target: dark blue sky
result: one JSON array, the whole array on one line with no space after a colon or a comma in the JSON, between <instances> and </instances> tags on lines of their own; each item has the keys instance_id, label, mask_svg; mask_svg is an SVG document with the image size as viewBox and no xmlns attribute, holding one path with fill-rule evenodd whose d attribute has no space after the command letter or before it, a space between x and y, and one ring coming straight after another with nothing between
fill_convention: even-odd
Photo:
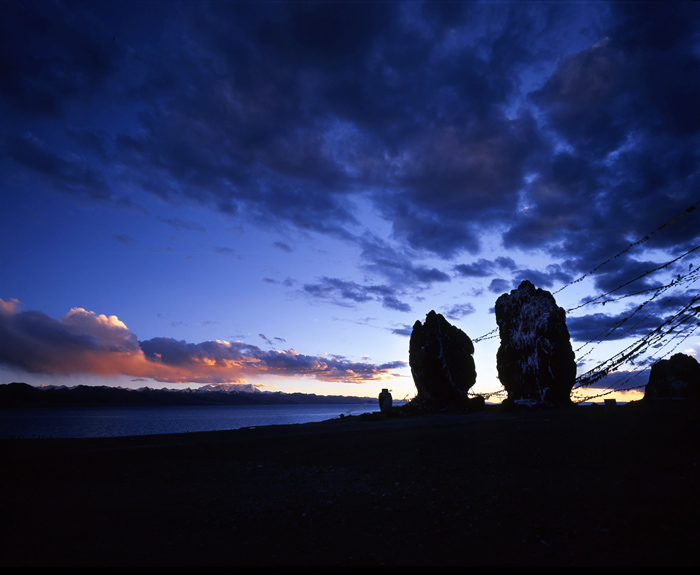
<instances>
[{"instance_id":1,"label":"dark blue sky","mask_svg":"<svg viewBox=\"0 0 700 575\"><path fill-rule=\"evenodd\" d=\"M496 298L525 279L553 292L596 269L555 296L565 310L622 285L700 245L700 210L685 212L700 200L700 5L692 2L91 2L0 2L0 194L1 381L47 382L59 376L82 382L197 383L244 381L320 393L369 394L390 385L402 396L414 390L407 367L410 326L434 308L475 339L496 327L492 309ZM664 292L605 344L582 360L581 373L657 326L699 293L693 277ZM577 346L612 328L654 292L606 304L585 306L569 313L568 325ZM699 266L698 251L613 293L617 297L664 285ZM494 341L477 344L477 390L497 390ZM678 351L697 353L696 335L685 340ZM622 250L653 232L648 240Z\"/></svg>"}]
</instances>

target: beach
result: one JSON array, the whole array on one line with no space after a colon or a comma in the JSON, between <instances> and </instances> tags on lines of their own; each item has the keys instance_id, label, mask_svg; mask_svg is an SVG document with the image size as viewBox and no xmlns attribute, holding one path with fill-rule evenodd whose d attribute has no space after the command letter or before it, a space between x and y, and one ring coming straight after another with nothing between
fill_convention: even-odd
<instances>
[{"instance_id":1,"label":"beach","mask_svg":"<svg viewBox=\"0 0 700 575\"><path fill-rule=\"evenodd\" d=\"M609 410L600 406L506 412L497 409L465 414L446 413L405 417L353 416L324 422L199 433L94 439L24 439L0 441L0 508L3 514L0 559L2 566L258 566L645 565L690 565L700 563L700 435L700 409L696 402L679 401L622 406Z\"/></svg>"}]
</instances>

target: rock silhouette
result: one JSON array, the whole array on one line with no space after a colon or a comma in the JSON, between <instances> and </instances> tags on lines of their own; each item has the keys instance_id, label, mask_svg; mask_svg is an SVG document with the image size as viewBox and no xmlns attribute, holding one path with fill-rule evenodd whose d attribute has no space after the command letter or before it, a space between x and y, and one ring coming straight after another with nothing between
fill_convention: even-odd
<instances>
[{"instance_id":1,"label":"rock silhouette","mask_svg":"<svg viewBox=\"0 0 700 575\"><path fill-rule=\"evenodd\" d=\"M576 364L565 319L565 310L557 305L551 293L541 289L536 289L530 281L523 281L517 289L499 297L495 306L496 319L499 329L501 342L497 355L497 367L500 380L508 394L508 401L519 403L554 404L570 404L570 394L576 378Z\"/></svg>"},{"instance_id":2,"label":"rock silhouette","mask_svg":"<svg viewBox=\"0 0 700 575\"><path fill-rule=\"evenodd\" d=\"M417 391L416 399L426 405L438 408L451 407L461 408L466 406L469 402L467 394L476 381L476 371L473 357L474 349L472 341L462 330L452 325L440 314L430 310L423 325L419 320L414 323L409 346L409 362Z\"/></svg>"},{"instance_id":3,"label":"rock silhouette","mask_svg":"<svg viewBox=\"0 0 700 575\"><path fill-rule=\"evenodd\" d=\"M648 383L645 389L644 399L700 399L700 364L693 357L678 353L666 360L659 360L652 366Z\"/></svg>"}]
</instances>

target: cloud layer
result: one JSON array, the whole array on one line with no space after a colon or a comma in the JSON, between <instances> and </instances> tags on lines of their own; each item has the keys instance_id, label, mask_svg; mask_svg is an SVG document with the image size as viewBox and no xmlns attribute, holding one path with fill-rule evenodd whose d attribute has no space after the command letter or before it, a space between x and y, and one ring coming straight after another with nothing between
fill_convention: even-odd
<instances>
[{"instance_id":1,"label":"cloud layer","mask_svg":"<svg viewBox=\"0 0 700 575\"><path fill-rule=\"evenodd\" d=\"M73 308L59 321L37 311L19 311L19 301L0 301L0 362L29 372L57 375L87 374L102 375L126 375L172 383L245 383L248 379L266 376L289 377L305 376L324 381L359 383L402 377L395 371L405 366L404 361L379 365L349 361L339 356L310 356L298 353L292 349L284 351L265 351L258 347L240 342L208 341L194 344L169 338L155 338L140 342L116 316L99 315L80 308Z\"/></svg>"},{"instance_id":2,"label":"cloud layer","mask_svg":"<svg viewBox=\"0 0 700 575\"><path fill-rule=\"evenodd\" d=\"M368 237L355 231L362 220L351 199L362 196L390 224L392 237L403 248L445 259L479 253L484 230L499 230L506 248L543 249L562 260L566 274L583 273L632 237L640 237L697 199L700 158L698 7L692 4L622 4L574 5L398 3L198 3L158 12L145 7L141 17L157 34L147 36L113 23L111 10L72 13L70 6L57 3L5 3L0 49L6 75L1 102L6 115L34 124L38 129L4 131L2 148L8 170L23 170L46 187L96 201L138 204L128 190L138 189L169 202L192 201L222 212L365 243ZM659 246L675 251L698 241L698 227L680 226L658 238ZM70 115L73 106L104 107L116 114L114 124L95 126ZM66 118L66 146L58 146L40 122ZM363 245L367 264L392 272L385 259ZM197 223L166 219L175 229L202 229ZM566 44L563 37L589 38ZM122 165L118 178L109 165Z\"/></svg>"}]
</instances>

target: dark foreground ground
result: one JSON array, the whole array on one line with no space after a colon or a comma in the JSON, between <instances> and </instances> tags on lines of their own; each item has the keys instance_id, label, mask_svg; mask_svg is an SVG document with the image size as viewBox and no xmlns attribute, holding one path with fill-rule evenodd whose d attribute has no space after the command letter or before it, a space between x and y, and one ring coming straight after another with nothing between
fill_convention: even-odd
<instances>
[{"instance_id":1,"label":"dark foreground ground","mask_svg":"<svg viewBox=\"0 0 700 575\"><path fill-rule=\"evenodd\" d=\"M700 563L700 411L697 404L677 402L612 411L591 407L531 413L484 413L371 420L354 417L321 423L193 434L88 440L0 440L0 566L161 565L344 566L367 565L688 565Z\"/></svg>"}]
</instances>

